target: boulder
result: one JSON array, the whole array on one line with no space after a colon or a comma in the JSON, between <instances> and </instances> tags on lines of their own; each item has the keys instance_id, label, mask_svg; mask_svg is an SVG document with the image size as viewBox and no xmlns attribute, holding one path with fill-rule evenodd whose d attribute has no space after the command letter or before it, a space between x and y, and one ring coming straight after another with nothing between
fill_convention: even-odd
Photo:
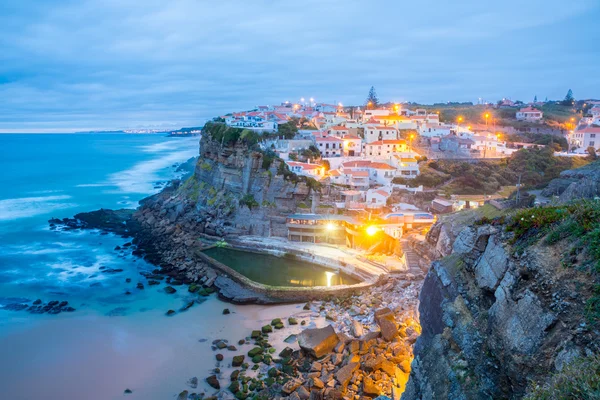
<instances>
[{"instance_id":1,"label":"boulder","mask_svg":"<svg viewBox=\"0 0 600 400\"><path fill-rule=\"evenodd\" d=\"M206 382L212 387L215 389L219 390L220 388L220 384L216 375L212 375L207 378L206 377Z\"/></svg>"},{"instance_id":2,"label":"boulder","mask_svg":"<svg viewBox=\"0 0 600 400\"><path fill-rule=\"evenodd\" d=\"M354 373L359 367L359 362L350 362L345 366L339 369L335 374L335 378L340 384L344 388L346 387L352 377Z\"/></svg>"},{"instance_id":3,"label":"boulder","mask_svg":"<svg viewBox=\"0 0 600 400\"><path fill-rule=\"evenodd\" d=\"M377 323L380 328L382 337L387 341L391 341L398 333L398 329L396 325L395 320L394 314L388 307L375 311L375 319Z\"/></svg>"},{"instance_id":4,"label":"boulder","mask_svg":"<svg viewBox=\"0 0 600 400\"><path fill-rule=\"evenodd\" d=\"M187 385L191 387L192 388L197 388L198 384L198 378L196 377L192 377L187 381Z\"/></svg>"},{"instance_id":5,"label":"boulder","mask_svg":"<svg viewBox=\"0 0 600 400\"><path fill-rule=\"evenodd\" d=\"M334 329L331 325L329 325L323 328L307 329L300 333L298 337L299 347L306 353L315 358L319 358L332 351L339 341L339 339Z\"/></svg>"},{"instance_id":6,"label":"boulder","mask_svg":"<svg viewBox=\"0 0 600 400\"><path fill-rule=\"evenodd\" d=\"M244 355L238 355L233 357L232 366L235 367L239 367L243 364L245 357Z\"/></svg>"}]
</instances>

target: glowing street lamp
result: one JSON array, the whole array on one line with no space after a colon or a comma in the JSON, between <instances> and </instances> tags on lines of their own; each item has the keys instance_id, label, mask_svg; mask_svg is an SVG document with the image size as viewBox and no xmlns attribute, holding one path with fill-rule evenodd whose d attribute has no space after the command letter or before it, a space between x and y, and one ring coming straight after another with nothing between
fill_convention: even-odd
<instances>
[{"instance_id":1,"label":"glowing street lamp","mask_svg":"<svg viewBox=\"0 0 600 400\"><path fill-rule=\"evenodd\" d=\"M326 229L329 231L333 231L335 229L335 225L331 222L329 222L328 224L327 222Z\"/></svg>"},{"instance_id":2,"label":"glowing street lamp","mask_svg":"<svg viewBox=\"0 0 600 400\"><path fill-rule=\"evenodd\" d=\"M375 226L369 226L368 228L367 226L366 232L369 236L373 236L378 232L378 228Z\"/></svg>"},{"instance_id":3,"label":"glowing street lamp","mask_svg":"<svg viewBox=\"0 0 600 400\"><path fill-rule=\"evenodd\" d=\"M490 116L490 114L489 113L485 113L484 115L486 123L486 126L488 126L488 120Z\"/></svg>"}]
</instances>

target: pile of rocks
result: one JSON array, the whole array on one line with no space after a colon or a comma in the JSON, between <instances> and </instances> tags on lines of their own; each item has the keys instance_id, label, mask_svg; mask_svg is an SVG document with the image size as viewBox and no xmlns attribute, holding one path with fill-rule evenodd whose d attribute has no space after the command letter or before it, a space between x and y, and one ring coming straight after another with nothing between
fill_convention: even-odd
<instances>
[{"instance_id":1,"label":"pile of rocks","mask_svg":"<svg viewBox=\"0 0 600 400\"><path fill-rule=\"evenodd\" d=\"M20 302L12 303L8 304L3 307L4 310L13 311L26 311L33 314L41 314L45 313L50 314L58 314L62 312L72 312L76 309L68 305L68 301L61 301L55 300L43 303L41 299L37 299L30 304L26 304L29 302Z\"/></svg>"},{"instance_id":2,"label":"pile of rocks","mask_svg":"<svg viewBox=\"0 0 600 400\"><path fill-rule=\"evenodd\" d=\"M275 330L281 330L297 324L303 325L307 322L302 318L277 319L255 331L247 338L239 341L238 345L253 345L245 354L236 354L229 360L226 350L236 352L225 340L214 340L213 345L219 366L228 364L235 368L229 378L227 388L222 388L219 378L224 379L219 367L205 382L219 391L219 398L227 398L227 393L239 399L253 398L261 399L287 398L296 400L319 399L356 399L386 396L399 400L407 382L413 357L412 347L421 331L416 318L417 294L422 283L392 278L388 284L369 293L325 302L316 302L305 305L303 315L312 318L325 317L330 324L322 328L305 329L297 337L299 348L286 347L278 353L269 341L269 334Z\"/></svg>"}]
</instances>

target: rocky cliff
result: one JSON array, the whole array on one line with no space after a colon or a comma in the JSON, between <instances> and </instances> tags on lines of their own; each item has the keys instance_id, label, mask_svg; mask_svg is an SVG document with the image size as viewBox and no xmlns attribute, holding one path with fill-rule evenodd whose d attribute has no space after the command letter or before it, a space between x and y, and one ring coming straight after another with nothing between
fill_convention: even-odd
<instances>
[{"instance_id":1,"label":"rocky cliff","mask_svg":"<svg viewBox=\"0 0 600 400\"><path fill-rule=\"evenodd\" d=\"M478 210L443 217L427 235L429 257L437 260L433 262L421 292L419 310L422 333L415 345L411 376L402 400L425 399L485 399L522 398L534 384L543 384L553 372L559 371L574 358L596 354L600 351L599 331L591 326L585 315L586 302L593 290L593 280L587 272L573 265L565 265L564 253L573 253L564 241L551 246L531 241L517 249L513 232L507 232L504 217L491 220L483 217ZM577 263L577 254L566 263Z\"/></svg>"},{"instance_id":2,"label":"rocky cliff","mask_svg":"<svg viewBox=\"0 0 600 400\"><path fill-rule=\"evenodd\" d=\"M542 193L545 196L558 196L560 202L567 202L576 199L592 199L600 196L600 161L596 161L583 167L571 170L563 171L558 179L553 179Z\"/></svg>"},{"instance_id":3,"label":"rocky cliff","mask_svg":"<svg viewBox=\"0 0 600 400\"><path fill-rule=\"evenodd\" d=\"M200 142L200 153L193 176L182 182L176 181L160 193L144 200L132 218L137 227L136 244L152 262L162 266L175 266L193 271L193 263L190 259L190 249L202 235L233 237L240 235L286 236L285 216L295 211L298 202L307 202L312 196L311 190L305 181L290 173L280 159L266 159L263 152L252 149L241 140L228 144L213 140L210 135L204 135Z\"/></svg>"}]
</instances>

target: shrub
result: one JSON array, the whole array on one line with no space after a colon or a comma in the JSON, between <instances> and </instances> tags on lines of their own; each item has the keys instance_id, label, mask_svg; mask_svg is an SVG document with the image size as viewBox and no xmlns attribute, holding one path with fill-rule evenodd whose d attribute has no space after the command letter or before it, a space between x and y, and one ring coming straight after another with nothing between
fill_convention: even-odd
<instances>
[{"instance_id":1,"label":"shrub","mask_svg":"<svg viewBox=\"0 0 600 400\"><path fill-rule=\"evenodd\" d=\"M548 385L534 387L531 391L525 398L527 400L549 400L562 399L589 400L600 399L600 356L596 355L591 357L581 358L565 366L563 370L553 374Z\"/></svg>"},{"instance_id":2,"label":"shrub","mask_svg":"<svg viewBox=\"0 0 600 400\"><path fill-rule=\"evenodd\" d=\"M240 206L247 206L250 210L254 207L258 207L259 203L257 202L252 194L245 194L239 201Z\"/></svg>"}]
</instances>

